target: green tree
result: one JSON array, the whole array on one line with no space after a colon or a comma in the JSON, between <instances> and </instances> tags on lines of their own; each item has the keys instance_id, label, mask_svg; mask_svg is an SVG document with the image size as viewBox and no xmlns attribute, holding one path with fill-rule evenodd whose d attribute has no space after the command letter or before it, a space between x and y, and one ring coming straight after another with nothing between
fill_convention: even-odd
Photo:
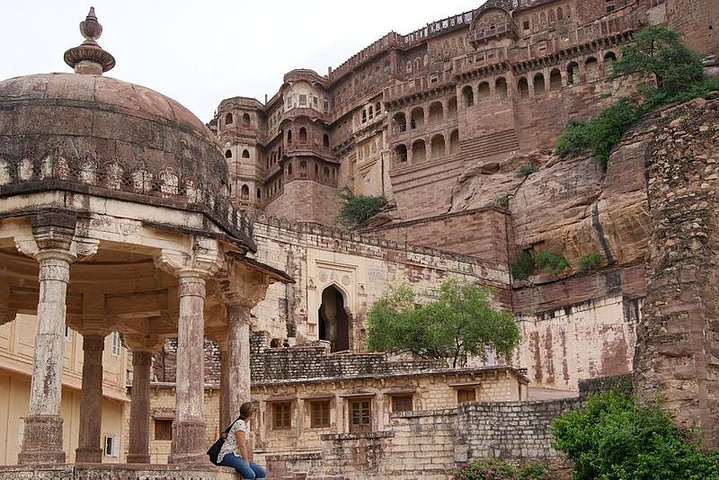
<instances>
[{"instance_id":1,"label":"green tree","mask_svg":"<svg viewBox=\"0 0 719 480\"><path fill-rule=\"evenodd\" d=\"M511 314L496 309L490 303L492 291L487 288L481 288L469 282L451 279L443 282L439 289L437 300L417 306L415 294L408 286L393 287L374 304L368 313L368 346L370 350L408 352L420 358L450 360L453 367L466 365L467 354L486 358L488 348L507 358L520 341L519 330Z\"/></svg>"},{"instance_id":2,"label":"green tree","mask_svg":"<svg viewBox=\"0 0 719 480\"><path fill-rule=\"evenodd\" d=\"M386 198L382 196L355 195L349 188L345 187L338 192L337 194L341 201L340 211L337 217L338 222L345 226L351 227L362 223L378 213L387 202Z\"/></svg>"},{"instance_id":3,"label":"green tree","mask_svg":"<svg viewBox=\"0 0 719 480\"><path fill-rule=\"evenodd\" d=\"M634 44L623 48L621 58L613 65L613 73L618 74L638 74L648 77L654 76L658 90L669 95L674 95L689 88L695 84L703 81L704 75L701 58L682 44L680 40L681 34L658 24L646 27L636 34L634 38Z\"/></svg>"}]
</instances>

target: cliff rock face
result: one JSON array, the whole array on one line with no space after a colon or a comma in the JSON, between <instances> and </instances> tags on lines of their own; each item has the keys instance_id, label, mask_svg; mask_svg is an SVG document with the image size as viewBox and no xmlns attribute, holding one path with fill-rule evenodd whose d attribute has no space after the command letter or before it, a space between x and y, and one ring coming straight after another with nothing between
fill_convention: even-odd
<instances>
[{"instance_id":1,"label":"cliff rock face","mask_svg":"<svg viewBox=\"0 0 719 480\"><path fill-rule=\"evenodd\" d=\"M453 194L452 212L481 207L508 199L508 209L511 214L514 243L516 250L550 251L564 255L574 267L582 255L595 252L603 255L607 263L615 266L630 265L644 260L649 229L649 220L644 172L647 152L653 141L652 127L639 129L627 136L613 155L606 174L592 157L561 158L547 153L514 156L502 162L471 167L462 175ZM526 164L540 168L526 177L519 176L518 169Z\"/></svg>"},{"instance_id":2,"label":"cliff rock face","mask_svg":"<svg viewBox=\"0 0 719 480\"><path fill-rule=\"evenodd\" d=\"M698 429L705 447L719 446L718 420L719 416L719 204L719 101L697 100L666 112L658 125L648 179L648 197L651 208L651 228L647 269L647 294L642 318L637 327L637 345L635 359L636 386L641 397L650 403L659 400L672 411L677 423Z\"/></svg>"}]
</instances>

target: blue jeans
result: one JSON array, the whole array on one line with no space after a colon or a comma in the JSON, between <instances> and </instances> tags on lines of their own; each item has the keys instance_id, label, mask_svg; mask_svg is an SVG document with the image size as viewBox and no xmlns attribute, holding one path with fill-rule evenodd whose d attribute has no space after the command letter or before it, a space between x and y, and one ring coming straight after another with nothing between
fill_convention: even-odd
<instances>
[{"instance_id":1,"label":"blue jeans","mask_svg":"<svg viewBox=\"0 0 719 480\"><path fill-rule=\"evenodd\" d=\"M253 462L247 462L242 457L238 456L231 452L227 452L220 463L220 465L232 467L246 480L262 479L266 477L266 472L261 466Z\"/></svg>"}]
</instances>

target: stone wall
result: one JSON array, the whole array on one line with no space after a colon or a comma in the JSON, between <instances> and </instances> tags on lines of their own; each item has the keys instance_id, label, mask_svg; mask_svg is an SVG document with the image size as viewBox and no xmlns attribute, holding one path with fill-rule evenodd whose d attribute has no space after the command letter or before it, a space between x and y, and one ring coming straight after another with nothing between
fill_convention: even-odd
<instances>
[{"instance_id":1,"label":"stone wall","mask_svg":"<svg viewBox=\"0 0 719 480\"><path fill-rule=\"evenodd\" d=\"M255 239L258 244L257 260L289 273L295 279L295 283L287 286L275 285L270 287L264 300L254 310L253 331L266 330L281 341L290 336L290 344L301 344L319 339L319 309L322 304L322 292L331 286L341 293L344 308L350 323L350 350L364 351L366 334L365 317L367 311L390 285L409 284L422 298L433 298L441 281L451 277L467 279L482 285L495 287L497 291L497 302L506 307L509 303L508 285L509 278L507 266L466 256L360 234L353 232L307 224L294 223L269 217L260 217L254 225Z\"/></svg>"},{"instance_id":2,"label":"stone wall","mask_svg":"<svg viewBox=\"0 0 719 480\"><path fill-rule=\"evenodd\" d=\"M635 363L637 389L641 397L650 402L661 396L678 424L700 430L704 447L719 447L719 265L719 186L717 170L719 155L719 100L698 100L659 113L655 132L656 144L649 171L648 192L652 223L647 271L647 293L643 319L638 326L638 341Z\"/></svg>"},{"instance_id":3,"label":"stone wall","mask_svg":"<svg viewBox=\"0 0 719 480\"><path fill-rule=\"evenodd\" d=\"M403 222L392 223L391 225L369 229L367 233L398 242L414 244L454 253L473 256L488 262L507 265L509 258L509 249L508 240L509 236L507 215L503 208L496 207L485 208Z\"/></svg>"},{"instance_id":4,"label":"stone wall","mask_svg":"<svg viewBox=\"0 0 719 480\"><path fill-rule=\"evenodd\" d=\"M571 479L570 470L562 455L552 449L549 428L552 421L564 412L581 407L582 401L577 398L544 402L468 403L457 408L398 413L391 416L391 427L385 431L361 434L322 435L322 451L312 456L311 461L303 455L272 455L267 457L270 475L276 472L284 474L309 472L308 479L330 477L354 480L377 478L447 480L452 479L457 468L478 459L497 458L519 464L530 461L541 461L549 467L553 479Z\"/></svg>"}]
</instances>

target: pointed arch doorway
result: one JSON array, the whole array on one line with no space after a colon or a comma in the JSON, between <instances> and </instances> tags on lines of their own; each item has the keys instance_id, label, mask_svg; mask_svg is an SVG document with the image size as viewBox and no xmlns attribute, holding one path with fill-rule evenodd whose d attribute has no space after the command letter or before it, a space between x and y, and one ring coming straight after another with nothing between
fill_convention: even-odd
<instances>
[{"instance_id":1,"label":"pointed arch doorway","mask_svg":"<svg viewBox=\"0 0 719 480\"><path fill-rule=\"evenodd\" d=\"M345 309L345 300L341 291L332 284L323 290L322 295L322 302L319 308L318 314L319 326L319 340L329 340L332 352L346 350L350 349L350 324L349 317Z\"/></svg>"}]
</instances>

